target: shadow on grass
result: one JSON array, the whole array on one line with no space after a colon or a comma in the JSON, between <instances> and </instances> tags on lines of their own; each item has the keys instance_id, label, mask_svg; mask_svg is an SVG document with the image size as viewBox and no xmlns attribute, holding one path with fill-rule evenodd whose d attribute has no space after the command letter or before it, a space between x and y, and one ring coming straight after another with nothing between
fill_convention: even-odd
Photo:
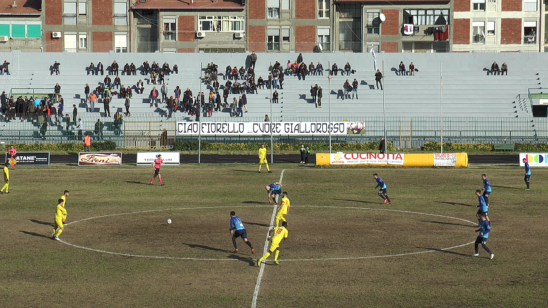
<instances>
[{"instance_id":1,"label":"shadow on grass","mask_svg":"<svg viewBox=\"0 0 548 308\"><path fill-rule=\"evenodd\" d=\"M470 227L476 227L475 225L469 224L460 224L447 222L431 221L427 221L423 220L423 222L436 224L449 225L459 226Z\"/></svg>"},{"instance_id":2,"label":"shadow on grass","mask_svg":"<svg viewBox=\"0 0 548 308\"><path fill-rule=\"evenodd\" d=\"M264 204L268 204L267 202L255 201L243 201L240 203L249 204L257 204L261 205Z\"/></svg>"},{"instance_id":3,"label":"shadow on grass","mask_svg":"<svg viewBox=\"0 0 548 308\"><path fill-rule=\"evenodd\" d=\"M30 219L31 222L38 224L45 225L53 227L53 223L49 222L41 221L33 219Z\"/></svg>"},{"instance_id":4,"label":"shadow on grass","mask_svg":"<svg viewBox=\"0 0 548 308\"><path fill-rule=\"evenodd\" d=\"M415 248L440 252L444 253L457 255L466 257L470 257L472 255L470 254L465 254L456 252L449 250L443 250L435 248L421 247L417 247Z\"/></svg>"},{"instance_id":5,"label":"shadow on grass","mask_svg":"<svg viewBox=\"0 0 548 308\"><path fill-rule=\"evenodd\" d=\"M131 184L136 184L147 185L150 184L146 182L134 181L126 181L126 183Z\"/></svg>"},{"instance_id":6,"label":"shadow on grass","mask_svg":"<svg viewBox=\"0 0 548 308\"><path fill-rule=\"evenodd\" d=\"M250 257L239 256L230 251L209 246L202 245L196 244L189 244L183 243L183 245L185 245L191 248L195 249L199 249L226 253L232 253L226 257L232 259L235 259L247 263L251 266L255 266L254 260Z\"/></svg>"},{"instance_id":7,"label":"shadow on grass","mask_svg":"<svg viewBox=\"0 0 548 308\"><path fill-rule=\"evenodd\" d=\"M437 203L451 205L457 205L461 206L474 207L474 205L465 204L461 203L451 202L447 202L437 201Z\"/></svg>"},{"instance_id":8,"label":"shadow on grass","mask_svg":"<svg viewBox=\"0 0 548 308\"><path fill-rule=\"evenodd\" d=\"M253 173L258 173L258 170L253 170L255 171L249 170L231 170L234 172L238 172Z\"/></svg>"},{"instance_id":9,"label":"shadow on grass","mask_svg":"<svg viewBox=\"0 0 548 308\"><path fill-rule=\"evenodd\" d=\"M380 204L380 202L374 202L359 200L343 199L333 199L336 200L341 201L354 202L358 203L375 204Z\"/></svg>"},{"instance_id":10,"label":"shadow on grass","mask_svg":"<svg viewBox=\"0 0 548 308\"><path fill-rule=\"evenodd\" d=\"M491 185L491 187L500 188L510 189L514 189L521 190L525 188L512 187L502 186Z\"/></svg>"},{"instance_id":11,"label":"shadow on grass","mask_svg":"<svg viewBox=\"0 0 548 308\"><path fill-rule=\"evenodd\" d=\"M35 236L36 237L40 237L44 238L51 239L51 237L45 235L32 232L26 231L19 231L27 235Z\"/></svg>"},{"instance_id":12,"label":"shadow on grass","mask_svg":"<svg viewBox=\"0 0 548 308\"><path fill-rule=\"evenodd\" d=\"M245 224L259 226L266 227L270 227L270 225L266 224L257 223L249 222L242 222Z\"/></svg>"},{"instance_id":13,"label":"shadow on grass","mask_svg":"<svg viewBox=\"0 0 548 308\"><path fill-rule=\"evenodd\" d=\"M254 267L255 266L255 262L252 257L248 257L240 256L232 254L226 257L230 259L235 259L249 264L249 265Z\"/></svg>"}]
</instances>

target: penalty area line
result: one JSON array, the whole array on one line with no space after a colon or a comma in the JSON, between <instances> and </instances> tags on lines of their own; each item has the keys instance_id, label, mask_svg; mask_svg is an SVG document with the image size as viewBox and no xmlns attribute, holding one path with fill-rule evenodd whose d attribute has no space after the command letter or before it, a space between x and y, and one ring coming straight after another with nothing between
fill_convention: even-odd
<instances>
[{"instance_id":1,"label":"penalty area line","mask_svg":"<svg viewBox=\"0 0 548 308\"><path fill-rule=\"evenodd\" d=\"M257 304L257 300L259 292L261 282L265 267L263 263L260 267L260 268L255 287L251 306L252 308L256 308ZM267 252L269 245L268 247L269 240L268 242L269 232L270 230L273 226L276 213L277 206L273 206L273 212L271 218L269 229L267 232L267 236L266 237L263 252L263 256ZM282 169L280 178L279 183L281 184L282 182L285 169ZM278 196L276 196L276 202L278 202Z\"/></svg>"}]
</instances>

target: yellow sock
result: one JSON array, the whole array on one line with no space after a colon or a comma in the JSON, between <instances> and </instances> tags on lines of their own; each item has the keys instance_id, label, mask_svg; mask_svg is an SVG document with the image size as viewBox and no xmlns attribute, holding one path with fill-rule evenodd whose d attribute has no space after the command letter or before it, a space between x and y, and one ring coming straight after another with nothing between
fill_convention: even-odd
<instances>
[{"instance_id":1,"label":"yellow sock","mask_svg":"<svg viewBox=\"0 0 548 308\"><path fill-rule=\"evenodd\" d=\"M270 256L270 253L268 252L258 261L262 262Z\"/></svg>"},{"instance_id":2,"label":"yellow sock","mask_svg":"<svg viewBox=\"0 0 548 308\"><path fill-rule=\"evenodd\" d=\"M269 170L270 172L269 167L268 163L265 164L268 172Z\"/></svg>"},{"instance_id":3,"label":"yellow sock","mask_svg":"<svg viewBox=\"0 0 548 308\"><path fill-rule=\"evenodd\" d=\"M9 192L8 191L9 183L5 183L5 184L2 189L1 191Z\"/></svg>"},{"instance_id":4,"label":"yellow sock","mask_svg":"<svg viewBox=\"0 0 548 308\"><path fill-rule=\"evenodd\" d=\"M262 165L260 163L259 165L259 171L261 171L261 169Z\"/></svg>"},{"instance_id":5,"label":"yellow sock","mask_svg":"<svg viewBox=\"0 0 548 308\"><path fill-rule=\"evenodd\" d=\"M63 231L63 230L59 228L57 232L56 236L60 236L60 235Z\"/></svg>"},{"instance_id":6,"label":"yellow sock","mask_svg":"<svg viewBox=\"0 0 548 308\"><path fill-rule=\"evenodd\" d=\"M275 255L275 256L274 260L277 261L278 259L279 254L279 250L276 250Z\"/></svg>"},{"instance_id":7,"label":"yellow sock","mask_svg":"<svg viewBox=\"0 0 548 308\"><path fill-rule=\"evenodd\" d=\"M53 237L55 235L57 230L55 229L53 229L52 234Z\"/></svg>"}]
</instances>

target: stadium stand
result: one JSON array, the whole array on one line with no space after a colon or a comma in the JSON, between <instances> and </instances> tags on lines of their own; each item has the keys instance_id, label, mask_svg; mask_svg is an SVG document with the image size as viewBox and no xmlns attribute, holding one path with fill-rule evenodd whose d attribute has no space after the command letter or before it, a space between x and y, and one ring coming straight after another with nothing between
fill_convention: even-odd
<instances>
[{"instance_id":1,"label":"stadium stand","mask_svg":"<svg viewBox=\"0 0 548 308\"><path fill-rule=\"evenodd\" d=\"M527 95L529 88L542 88L545 58L542 54L530 53L461 54L457 53L419 54L376 54L376 67L384 71L384 103L386 117L391 120L386 129L394 131L413 128L413 135L435 137L439 135L440 102L443 102L444 131L447 137L470 137L470 143L478 134L497 138L506 138L513 133L516 140L538 136L546 137L546 118L532 118L531 105ZM207 97L210 87L201 82L204 67L211 62L218 64L220 89L224 86L223 76L226 65L249 67L248 54L167 54L65 53L25 53L14 51L10 53L0 53L0 59L10 62L11 76L0 75L0 89L15 95L25 95L53 93L54 84L59 83L65 103L64 114L72 114L72 104L78 105L78 117L83 119L87 130L92 131L94 123L100 118L105 124L105 137L114 136L113 119L105 116L101 98L95 106L95 112L86 112L84 87L87 82L92 90L102 82L105 76L88 74L87 67L92 63L103 62L106 75L111 63L116 60L120 66L121 84L134 87L140 78L146 83L143 94L133 93L130 110L132 116L123 118L125 122L139 122L160 121L165 122L192 121L196 118L178 110L169 120L165 104L151 107L149 93L154 85L148 83L149 77L139 74L140 65L145 61L178 65L179 73L166 76L165 82L172 96L176 85L183 89L190 88L195 96L201 90ZM341 70L348 61L356 72L348 76L335 75L329 80L327 71L321 76L307 76L305 81L286 74L283 89L279 89L279 103L272 106L272 121L327 121L330 108L332 121L359 120L368 122L367 134L378 136L382 134L383 106L383 91L375 89L374 60L372 54L342 53L312 53L303 55L305 65L321 62L326 70L337 61ZM266 114L270 115L270 91L267 87L247 96L249 112L242 118L231 118L227 107L221 112L214 112L212 117L202 117L201 121L263 121ZM298 53L259 53L255 72L256 78L268 79L269 67L278 60L284 68L288 60L295 62ZM3 136L33 130L30 135L39 139L39 123L35 121L17 121L6 122L2 118ZM358 99L343 99L343 84L347 78L351 84L355 77L358 81ZM508 76L489 76L488 71L493 61L509 63ZM310 87L317 84L323 88L322 108L317 108L310 97ZM414 76L398 76L397 71L401 60L407 67L411 61L418 70ZM113 98L110 106L111 114L124 111L124 99ZM134 63L137 67L137 75L121 75L125 63ZM64 135L64 125L48 128L48 136ZM56 61L60 62L60 75L51 74L50 67ZM443 87L440 92L440 73L443 79ZM237 95L229 95L229 102Z\"/></svg>"}]
</instances>

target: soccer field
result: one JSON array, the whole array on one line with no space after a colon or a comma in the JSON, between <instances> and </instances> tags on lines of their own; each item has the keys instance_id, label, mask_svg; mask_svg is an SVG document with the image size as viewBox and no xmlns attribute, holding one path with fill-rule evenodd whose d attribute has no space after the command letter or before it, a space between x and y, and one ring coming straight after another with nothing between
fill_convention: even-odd
<instances>
[{"instance_id":1,"label":"soccer field","mask_svg":"<svg viewBox=\"0 0 548 308\"><path fill-rule=\"evenodd\" d=\"M10 195L0 195L2 231L0 257L0 302L6 307L251 307L254 300L259 307L544 307L548 301L548 276L546 236L548 218L548 170L533 169L530 192L525 190L522 167L450 169L356 168L330 169L274 164L272 173L257 173L255 164L162 166L164 185L147 186L153 172L151 167L83 167L55 165L48 167L18 168L10 173ZM267 261L261 276L255 261L262 255L268 230L273 216L273 207L268 204L264 186L280 180L292 204L287 216L289 236L280 246L280 265L274 265L272 256ZM493 187L489 212L492 228L487 244L496 256L492 261L480 246L480 256L473 259L476 223L477 199L473 191L482 187L481 173L486 173ZM57 200L66 188L71 193L67 200L68 223L58 242L50 239ZM239 253L233 253L229 224L232 209L241 218L256 252L254 256L240 238L237 242ZM386 182L392 205L385 205L378 196L372 175L375 171Z\"/></svg>"}]
</instances>

